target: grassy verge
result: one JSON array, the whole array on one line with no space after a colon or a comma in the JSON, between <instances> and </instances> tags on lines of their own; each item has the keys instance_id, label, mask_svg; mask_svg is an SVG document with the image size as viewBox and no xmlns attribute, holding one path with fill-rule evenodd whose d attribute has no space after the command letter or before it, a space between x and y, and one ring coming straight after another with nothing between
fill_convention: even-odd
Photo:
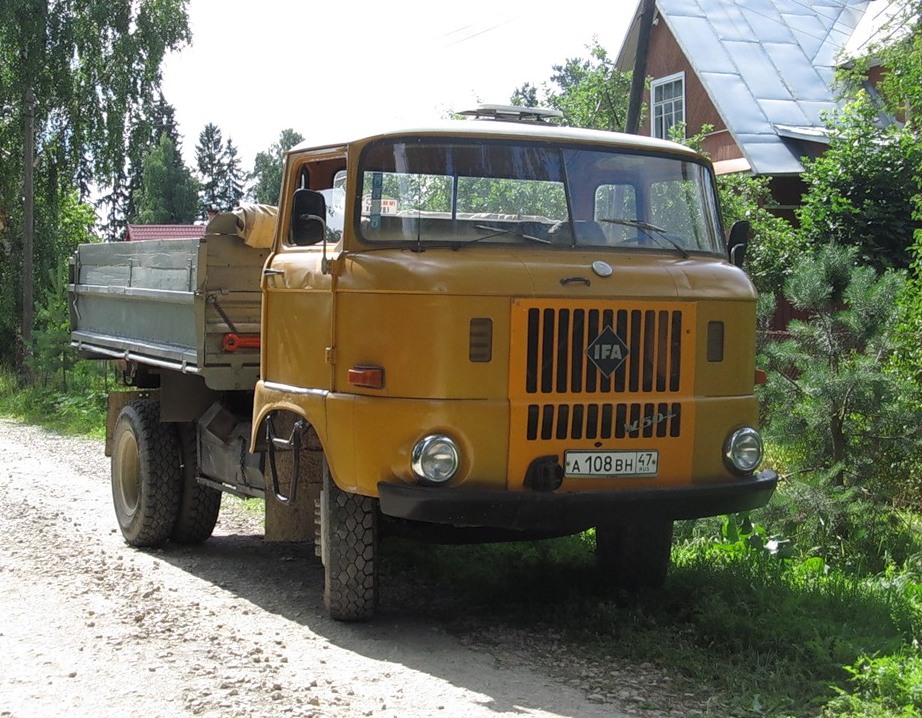
<instances>
[{"instance_id":1,"label":"grassy verge","mask_svg":"<svg viewBox=\"0 0 922 718\"><path fill-rule=\"evenodd\" d=\"M6 368L0 368L0 415L6 416L71 435L81 435L104 438L107 390L105 367L91 365L85 361L81 370L74 372L66 389L57 383L50 383L21 387L15 374Z\"/></svg>"},{"instance_id":2,"label":"grassy verge","mask_svg":"<svg viewBox=\"0 0 922 718\"><path fill-rule=\"evenodd\" d=\"M859 578L827 567L822 561L782 559L738 541L692 539L676 544L670 576L664 589L631 595L608 584L594 567L591 534L548 542L491 546L437 547L402 543L388 551L397 570L413 574L425 596L425 585L451 585L451 606L437 606L438 616L454 615L459 629L473 617L560 636L578 651L598 660L599 664L631 662L664 668L674 679L677 692L694 694L711 716L919 716L922 709L922 657L914 640L922 628L922 580L910 570L892 570L881 576Z\"/></svg>"}]
</instances>

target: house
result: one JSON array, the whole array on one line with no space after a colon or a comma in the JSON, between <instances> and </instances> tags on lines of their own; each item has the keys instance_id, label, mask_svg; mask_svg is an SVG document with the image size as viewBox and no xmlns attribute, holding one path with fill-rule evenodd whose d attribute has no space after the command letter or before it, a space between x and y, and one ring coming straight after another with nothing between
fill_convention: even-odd
<instances>
[{"instance_id":1,"label":"house","mask_svg":"<svg viewBox=\"0 0 922 718\"><path fill-rule=\"evenodd\" d=\"M206 226L202 224L194 225L159 225L129 224L126 229L125 236L125 241L136 241L156 239L179 239L200 238L204 236Z\"/></svg>"},{"instance_id":2,"label":"house","mask_svg":"<svg viewBox=\"0 0 922 718\"><path fill-rule=\"evenodd\" d=\"M687 136L696 135L705 124L714 127L704 140L703 149L709 154L718 173L747 172L768 177L776 205L771 210L791 220L802 195L802 158L819 156L828 142L822 115L838 106L833 84L836 67L863 52L891 14L888 0L642 0L617 59L619 70L634 70L636 60L645 60L644 75L651 79L643 99L649 111L638 132L668 138L671 126L685 122Z\"/></svg>"}]
</instances>

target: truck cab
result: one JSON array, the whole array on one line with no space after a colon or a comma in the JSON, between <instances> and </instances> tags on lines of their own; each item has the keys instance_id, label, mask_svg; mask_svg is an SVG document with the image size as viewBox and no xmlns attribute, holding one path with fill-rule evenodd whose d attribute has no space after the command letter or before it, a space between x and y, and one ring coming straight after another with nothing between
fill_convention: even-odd
<instances>
[{"instance_id":1,"label":"truck cab","mask_svg":"<svg viewBox=\"0 0 922 718\"><path fill-rule=\"evenodd\" d=\"M349 620L369 618L377 601L377 538L389 529L457 540L522 540L594 530L601 565L627 585L659 585L667 574L673 521L752 509L767 503L777 481L774 471L759 471L762 452L755 395L755 290L744 272L730 260L710 163L685 146L635 136L554 126L537 116L520 123L494 112L493 119L456 121L379 133L341 144L301 145L288 154L273 246L263 269L260 374L253 401L251 446L266 454L276 501L288 502L300 478L279 470L274 458L311 446L323 454L317 484L318 542L326 570L326 602L334 617Z\"/></svg>"}]
</instances>

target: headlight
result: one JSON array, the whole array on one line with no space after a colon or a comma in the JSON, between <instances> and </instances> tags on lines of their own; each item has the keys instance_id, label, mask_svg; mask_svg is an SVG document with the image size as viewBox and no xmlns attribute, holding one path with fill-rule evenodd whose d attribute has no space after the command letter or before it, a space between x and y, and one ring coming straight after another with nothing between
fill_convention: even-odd
<instances>
[{"instance_id":1,"label":"headlight","mask_svg":"<svg viewBox=\"0 0 922 718\"><path fill-rule=\"evenodd\" d=\"M733 470L740 473L750 473L760 464L763 454L763 446L760 434L754 429L746 427L735 431L728 439L725 446L725 459L729 467Z\"/></svg>"},{"instance_id":2,"label":"headlight","mask_svg":"<svg viewBox=\"0 0 922 718\"><path fill-rule=\"evenodd\" d=\"M416 476L422 480L435 483L442 483L451 479L455 474L459 466L459 451L455 442L449 437L442 435L430 435L420 440L413 448L411 458L411 467Z\"/></svg>"}]
</instances>

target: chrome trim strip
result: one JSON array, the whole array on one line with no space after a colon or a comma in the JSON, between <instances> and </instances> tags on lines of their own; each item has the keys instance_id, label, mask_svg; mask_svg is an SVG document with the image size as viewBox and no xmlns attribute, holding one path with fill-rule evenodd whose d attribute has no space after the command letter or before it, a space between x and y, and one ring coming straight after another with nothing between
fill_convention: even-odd
<instances>
[{"instance_id":1,"label":"chrome trim strip","mask_svg":"<svg viewBox=\"0 0 922 718\"><path fill-rule=\"evenodd\" d=\"M162 368L174 370L187 374L201 374L200 368L185 361L173 361L158 359L149 355L128 350L122 350L110 348L84 341L74 340L69 344L78 350L98 354L106 357L128 361L134 361Z\"/></svg>"},{"instance_id":2,"label":"chrome trim strip","mask_svg":"<svg viewBox=\"0 0 922 718\"><path fill-rule=\"evenodd\" d=\"M264 381L263 386L269 390L292 394L316 396L321 397L325 397L330 394L329 390L299 387L268 381Z\"/></svg>"}]
</instances>

